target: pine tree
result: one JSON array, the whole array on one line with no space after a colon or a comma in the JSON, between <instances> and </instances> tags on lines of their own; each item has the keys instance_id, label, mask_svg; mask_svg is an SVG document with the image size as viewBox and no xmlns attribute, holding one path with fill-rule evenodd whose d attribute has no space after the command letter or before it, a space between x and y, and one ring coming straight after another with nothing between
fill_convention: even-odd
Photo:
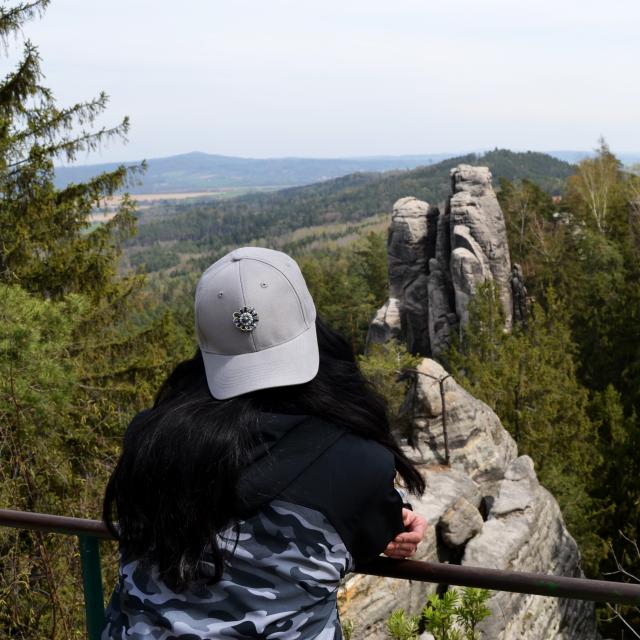
<instances>
[{"instance_id":1,"label":"pine tree","mask_svg":"<svg viewBox=\"0 0 640 640\"><path fill-rule=\"evenodd\" d=\"M570 330L576 376L580 387L588 391L587 416L599 435L592 449L596 466L592 471L594 481L589 492L599 513L590 523L593 527L591 548L612 546L621 558L624 546L618 532L622 531L632 539L637 539L640 519L640 496L636 480L640 472L637 452L640 445L640 255L640 177L633 171L624 169L604 140L600 140L595 155L580 162L574 175L569 178L556 216L540 226L536 221L548 219L545 201L526 197L523 186L504 183L500 196L508 222L510 246L517 251L520 227L516 223L524 221L524 247L532 249L522 258L529 291L538 300L545 301L549 284L554 286ZM612 557L602 560L598 573L593 562L591 568L595 575L616 570ZM495 380L485 371L482 387L496 393ZM559 490L570 496L572 479L570 475ZM640 568L635 557L629 560L628 569L636 575Z\"/></svg>"},{"instance_id":2,"label":"pine tree","mask_svg":"<svg viewBox=\"0 0 640 640\"><path fill-rule=\"evenodd\" d=\"M192 324L179 326L172 312L160 312L151 292L144 291L139 276L120 277L117 270L122 243L136 228L132 201L125 195L111 220L102 225L90 225L91 211L132 179L132 171L121 167L85 182L57 190L53 182L55 160L72 161L79 152L93 149L111 137L124 137L129 126L126 118L113 128L92 130L96 117L106 109L107 96L63 108L58 106L51 90L43 86L38 50L27 41L20 62L0 83L0 363L0 473L3 507L96 518L99 514L102 495L125 425L136 411L148 405L168 369L193 350ZM75 539L0 528L0 636L27 640L84 638L82 592ZM0 37L6 46L27 21L43 14L49 0L0 7ZM114 546L105 565L110 581L117 566Z\"/></svg>"},{"instance_id":3,"label":"pine tree","mask_svg":"<svg viewBox=\"0 0 640 640\"><path fill-rule=\"evenodd\" d=\"M92 100L65 107L58 106L51 90L43 86L40 56L36 47L27 40L20 60L0 84L0 260L0 282L18 285L47 297L60 298L67 293L82 292L98 299L113 292L119 250L124 239L134 231L135 222L131 200L124 196L115 214L108 222L91 230L89 216L93 209L127 183L133 171L122 166L112 172L104 173L82 184L72 184L63 189L56 189L53 182L55 160L73 161L80 152L94 150L108 138L125 136L130 124L126 117L113 128L90 129L96 118L105 110L108 99L104 92ZM5 48L26 22L43 13L50 0L38 0L0 8L0 36Z\"/></svg>"},{"instance_id":4,"label":"pine tree","mask_svg":"<svg viewBox=\"0 0 640 640\"><path fill-rule=\"evenodd\" d=\"M75 500L82 500L82 480L73 473L74 460L68 453L68 442L82 438L81 427L71 419L79 373L68 356L76 321L87 301L73 296L63 302L46 301L27 293L20 287L0 284L0 442L3 453L0 465L0 503L4 506L30 511L60 513L72 495ZM73 549L73 540L0 527L0 636L8 638L69 638L80 637L69 614L73 607L82 608L81 591Z\"/></svg>"},{"instance_id":5,"label":"pine tree","mask_svg":"<svg viewBox=\"0 0 640 640\"><path fill-rule=\"evenodd\" d=\"M360 354L364 349L366 336L370 320L386 298L388 284L386 264L386 248L381 236L370 234L352 250L342 248L329 252L317 252L300 256L299 263L320 314L329 324L343 333L349 340L355 352Z\"/></svg>"},{"instance_id":6,"label":"pine tree","mask_svg":"<svg viewBox=\"0 0 640 640\"><path fill-rule=\"evenodd\" d=\"M580 544L585 563L594 571L605 551L595 532L603 516L603 507L592 495L597 482L595 475L601 460L598 447L598 422L589 419L589 391L577 381L575 366L575 347L572 341L567 313L551 288L546 293L545 307L535 303L526 331L516 326L512 333L505 333L495 286L489 282L481 286L470 305L469 322L458 342L453 345L447 357L448 368L469 391L492 407L518 444L519 454L529 454L534 461L540 481L558 500L569 528Z\"/></svg>"},{"instance_id":7,"label":"pine tree","mask_svg":"<svg viewBox=\"0 0 640 640\"><path fill-rule=\"evenodd\" d=\"M533 182L525 179L518 183L501 178L498 196L505 219L512 263L519 263L527 277L527 287L532 291L550 284L555 285L559 267L565 254L568 229L565 223L566 215L554 201L550 195Z\"/></svg>"}]
</instances>

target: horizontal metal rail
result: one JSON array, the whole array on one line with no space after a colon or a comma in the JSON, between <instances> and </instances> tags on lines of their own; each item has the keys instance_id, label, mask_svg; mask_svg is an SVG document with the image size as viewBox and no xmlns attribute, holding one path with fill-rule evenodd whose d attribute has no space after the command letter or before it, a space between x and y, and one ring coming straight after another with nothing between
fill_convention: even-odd
<instances>
[{"instance_id":1,"label":"horizontal metal rail","mask_svg":"<svg viewBox=\"0 0 640 640\"><path fill-rule=\"evenodd\" d=\"M85 519L4 509L0 509L0 526L77 536L79 545L83 584L85 612L85 622L87 630L87 636L89 640L100 640L105 621L104 601L100 557L99 542L101 538L108 539L112 537L103 522Z\"/></svg>"},{"instance_id":2,"label":"horizontal metal rail","mask_svg":"<svg viewBox=\"0 0 640 640\"><path fill-rule=\"evenodd\" d=\"M355 570L360 573L385 577L485 588L493 590L625 604L640 605L640 585L609 581L512 571L411 560L395 560L390 558L380 557L369 563L358 565ZM102 521L0 509L0 526L4 526L82 536L90 536L108 539L112 537Z\"/></svg>"},{"instance_id":3,"label":"horizontal metal rail","mask_svg":"<svg viewBox=\"0 0 640 640\"><path fill-rule=\"evenodd\" d=\"M494 590L593 601L636 605L640 605L640 585L609 581L492 569L481 567L465 566L410 560L394 560L390 558L379 557L369 564L355 567L357 572L373 575L460 586L484 588Z\"/></svg>"},{"instance_id":4,"label":"horizontal metal rail","mask_svg":"<svg viewBox=\"0 0 640 640\"><path fill-rule=\"evenodd\" d=\"M369 575L461 586L478 587L501 591L634 605L640 607L640 585L608 581L520 572L410 560L396 560L380 556L370 563L357 565L356 572ZM88 630L90 639L98 638L104 616L98 540L112 538L104 523L100 521L11 510L0 509L0 526L79 536L80 544Z\"/></svg>"},{"instance_id":5,"label":"horizontal metal rail","mask_svg":"<svg viewBox=\"0 0 640 640\"><path fill-rule=\"evenodd\" d=\"M85 535L108 539L113 538L102 521L46 514L5 509L0 509L0 526L71 535Z\"/></svg>"}]
</instances>

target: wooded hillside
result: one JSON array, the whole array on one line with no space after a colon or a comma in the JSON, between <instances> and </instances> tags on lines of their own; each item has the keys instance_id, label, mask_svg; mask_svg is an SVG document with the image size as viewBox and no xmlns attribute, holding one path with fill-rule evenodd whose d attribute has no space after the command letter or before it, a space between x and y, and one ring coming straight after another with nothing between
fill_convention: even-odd
<instances>
[{"instance_id":1,"label":"wooded hillside","mask_svg":"<svg viewBox=\"0 0 640 640\"><path fill-rule=\"evenodd\" d=\"M467 335L447 356L462 383L491 405L545 471L550 485L570 498L562 505L584 550L588 574L599 577L617 568L610 546L630 573L640 574L640 560L618 532L637 540L640 518L640 204L639 178L624 170L603 141L595 156L574 167L541 154L494 151L482 157L467 156L417 170L380 175L359 174L274 194L249 196L223 204L172 205L143 215L137 237L132 239L138 220L131 200L124 197L111 221L92 225L91 216L106 198L125 186L135 171L121 166L78 185L56 188L53 162L61 156L72 162L78 154L128 130L127 118L106 129L92 128L108 103L105 94L69 107L60 106L44 84L38 50L27 41L10 74L0 81L0 491L2 507L93 518L100 517L104 487L118 457L122 435L132 416L153 403L154 395L171 369L194 353L193 288L200 271L228 247L256 242L288 249L300 263L320 313L345 334L361 356L369 320L388 295L384 215L398 197L413 195L435 203L446 195L449 167L461 162L483 163L492 168L507 222L513 261L522 265L535 316L528 330L507 334L497 325L491 300L478 296L472 335ZM84 638L81 577L75 541L59 536L0 528L0 637L23 640ZM364 369L390 399L392 411L397 412L402 391L395 379L397 369L415 360L393 349L360 359ZM0 8L0 37L5 43L49 5L46 0ZM106 589L111 590L118 564L115 545L103 545ZM152 251L157 263L149 276L120 262L126 248L129 263L146 264L139 250ZM627 611L630 624L639 625L637 609ZM571 478L564 473L567 459L574 467Z\"/></svg>"},{"instance_id":2,"label":"wooded hillside","mask_svg":"<svg viewBox=\"0 0 640 640\"><path fill-rule=\"evenodd\" d=\"M572 172L572 166L545 154L535 153L517 153L506 150L496 150L479 157L472 154L443 161L433 165L408 171L382 173L357 173L307 186L281 190L273 193L252 194L217 203L206 202L191 204L165 204L145 211L136 237L129 241L128 248L147 249L133 259L134 265L146 264L149 271L177 264L179 254L204 254L205 260L214 258L218 249L232 244L247 243L259 237L268 243L284 234L299 229L343 222L355 222L390 210L396 200L409 194L432 203L442 201L449 192L449 170L458 164L469 163L489 166L495 179L532 180L551 193L559 193L565 180ZM155 245L160 245L174 257L171 261L162 260ZM200 259L195 268L204 264Z\"/></svg>"}]
</instances>

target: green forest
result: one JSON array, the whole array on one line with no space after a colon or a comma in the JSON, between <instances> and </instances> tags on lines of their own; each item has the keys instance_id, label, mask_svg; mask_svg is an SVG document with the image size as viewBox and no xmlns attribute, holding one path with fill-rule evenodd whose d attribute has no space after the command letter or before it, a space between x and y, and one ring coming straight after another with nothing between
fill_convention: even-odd
<instances>
[{"instance_id":1,"label":"green forest","mask_svg":"<svg viewBox=\"0 0 640 640\"><path fill-rule=\"evenodd\" d=\"M200 271L234 245L256 243L284 250L298 259L321 315L349 338L366 373L390 399L390 412L398 412L404 383L396 382L397 366L410 366L416 358L394 346L363 356L367 325L387 296L386 216L397 198L413 194L435 204L448 192L448 170L460 161L490 166L507 223L512 261L522 265L530 302L527 323L505 334L492 287L483 287L471 305L469 326L441 360L459 381L496 411L522 452L531 455L543 484L556 495L570 530L580 544L587 576L622 580L617 563L638 576L640 565L634 546L640 521L640 317L640 177L623 167L602 139L593 156L573 166L540 154L497 150L482 157L466 156L415 170L380 174L356 174L314 185L211 204L168 205L138 213L131 198L124 197L110 221L94 225L91 216L109 196L134 183L141 167L120 167L84 182L55 188L53 164L127 135L126 117L109 128L96 126L109 104L106 94L69 106L60 106L43 80L39 51L29 41L0 86L0 507L92 518L99 517L104 486L118 454L122 433L134 413L149 405L166 373L195 351L192 293ZM0 527L0 636L24 640L84 638L82 588L76 540L59 536ZM47 0L0 8L0 37L6 44L29 21L46 10ZM117 570L116 545L104 543L102 560L107 593ZM609 610L602 609L602 629L611 636L624 627ZM620 609L628 623L640 629L637 611Z\"/></svg>"},{"instance_id":2,"label":"green forest","mask_svg":"<svg viewBox=\"0 0 640 640\"><path fill-rule=\"evenodd\" d=\"M526 179L534 181L551 194L559 194L564 181L572 172L572 165L545 154L532 152L520 153L497 149L479 156L470 154L412 170L377 173L357 173L311 185L286 189L271 193L254 193L222 202L167 203L145 210L140 217L138 233L126 243L132 256L131 265L137 267L144 265L145 271L153 271L180 264L179 256L197 255L200 259L189 268L196 269L206 266L223 248L260 239L267 244L279 243L282 235L301 228L318 227L343 222L353 223L390 210L396 200L409 194L434 204L445 199L450 189L449 169L461 163L480 164L490 167L495 179ZM172 259L159 257L168 252Z\"/></svg>"}]
</instances>

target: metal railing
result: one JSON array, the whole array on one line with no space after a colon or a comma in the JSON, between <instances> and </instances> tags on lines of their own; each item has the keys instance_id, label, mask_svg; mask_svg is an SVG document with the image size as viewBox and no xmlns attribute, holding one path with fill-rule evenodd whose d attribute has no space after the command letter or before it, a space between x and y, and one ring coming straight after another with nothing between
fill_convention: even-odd
<instances>
[{"instance_id":1,"label":"metal railing","mask_svg":"<svg viewBox=\"0 0 640 640\"><path fill-rule=\"evenodd\" d=\"M509 571L411 560L396 560L380 556L370 563L356 566L356 572L369 575L461 586L478 587L494 590L547 596L635 605L640 607L640 585L598 580ZM99 540L112 538L104 523L100 521L19 511L0 509L0 526L78 536L79 542L85 604L86 626L89 640L100 640L105 614L100 561Z\"/></svg>"}]
</instances>

